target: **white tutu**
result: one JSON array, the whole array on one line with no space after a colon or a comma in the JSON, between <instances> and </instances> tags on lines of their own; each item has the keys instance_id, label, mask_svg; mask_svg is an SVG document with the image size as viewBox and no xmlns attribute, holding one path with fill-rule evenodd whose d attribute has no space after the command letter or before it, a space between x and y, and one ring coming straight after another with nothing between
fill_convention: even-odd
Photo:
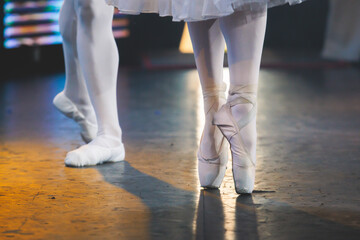
<instances>
[{"instance_id":1,"label":"white tutu","mask_svg":"<svg viewBox=\"0 0 360 240\"><path fill-rule=\"evenodd\" d=\"M106 0L107 4L117 7L121 13L128 14L153 13L157 13L161 16L172 16L174 21L198 21L226 16L238 11L259 11L272 7L288 3L291 5L303 2L304 0Z\"/></svg>"}]
</instances>

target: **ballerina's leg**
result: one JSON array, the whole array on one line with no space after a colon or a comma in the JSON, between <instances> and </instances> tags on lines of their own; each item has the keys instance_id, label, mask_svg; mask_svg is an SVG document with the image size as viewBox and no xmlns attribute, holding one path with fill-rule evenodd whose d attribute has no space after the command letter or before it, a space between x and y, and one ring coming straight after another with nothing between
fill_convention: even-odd
<instances>
[{"instance_id":1,"label":"ballerina's leg","mask_svg":"<svg viewBox=\"0 0 360 240\"><path fill-rule=\"evenodd\" d=\"M258 79L266 25L266 11L264 8L263 12L237 12L229 16L220 18L220 26L228 47L228 57L230 76L230 81L229 96L226 103L214 116L214 122L220 129L229 142L232 154L233 176L237 193L250 193L254 190L255 177L256 155L256 123Z\"/></svg>"},{"instance_id":2,"label":"ballerina's leg","mask_svg":"<svg viewBox=\"0 0 360 240\"><path fill-rule=\"evenodd\" d=\"M224 97L219 97L225 92L223 80L223 68L224 58L225 42L220 30L219 22L215 20L206 20L208 21L189 22L188 25L194 51L194 55L204 97L204 110L206 115L203 140L201 142L201 147L204 158L210 159L218 156L218 152L216 151L214 138L215 126L212 125L212 116L225 101Z\"/></svg>"},{"instance_id":3,"label":"ballerina's leg","mask_svg":"<svg viewBox=\"0 0 360 240\"><path fill-rule=\"evenodd\" d=\"M225 96L226 86L223 80L223 69L225 42L220 30L219 23L217 20L206 20L208 21L190 22L188 24L190 34L192 41L196 63L200 79L204 100L205 123L202 137L199 145L198 154L198 165L199 177L201 186L205 187L218 188L222 182L225 172L228 159L228 145L221 133L212 123L214 115L218 110L226 101Z\"/></svg>"},{"instance_id":4,"label":"ballerina's leg","mask_svg":"<svg viewBox=\"0 0 360 240\"><path fill-rule=\"evenodd\" d=\"M253 13L249 12L237 12L229 16L220 18L220 26L224 36L228 49L228 58L230 78L230 88L236 88L236 86L246 86L253 85L257 86L259 77L260 66L266 27L267 15L267 11L265 8L262 12ZM256 119L242 129L242 133L245 145L250 149L250 153L253 159L256 159ZM252 108L252 104L240 104L232 106L231 110L235 120L239 121ZM229 96L228 101L229 102L239 97L235 92L234 94ZM257 95L257 91L252 94Z\"/></svg>"}]
</instances>

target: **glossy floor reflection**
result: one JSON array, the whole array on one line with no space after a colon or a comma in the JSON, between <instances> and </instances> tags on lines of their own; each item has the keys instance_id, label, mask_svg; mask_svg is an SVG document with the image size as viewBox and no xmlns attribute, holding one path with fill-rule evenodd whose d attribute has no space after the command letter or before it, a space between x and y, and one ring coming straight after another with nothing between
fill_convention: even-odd
<instances>
[{"instance_id":1,"label":"glossy floor reflection","mask_svg":"<svg viewBox=\"0 0 360 240\"><path fill-rule=\"evenodd\" d=\"M353 68L321 70L262 70L259 97L258 130L258 161L256 191L252 196L240 196L235 194L230 165L224 182L220 190L200 190L197 177L196 151L203 124L202 99L197 74L195 70L157 71L122 71L119 77L118 96L120 120L123 129L127 156L124 162L80 169L64 167L63 160L66 152L82 145L77 125L59 114L51 105L52 98L63 88L64 74L16 79L10 79L0 84L0 239L241 239L358 239L360 235L360 177L360 70Z\"/></svg>"}]
</instances>

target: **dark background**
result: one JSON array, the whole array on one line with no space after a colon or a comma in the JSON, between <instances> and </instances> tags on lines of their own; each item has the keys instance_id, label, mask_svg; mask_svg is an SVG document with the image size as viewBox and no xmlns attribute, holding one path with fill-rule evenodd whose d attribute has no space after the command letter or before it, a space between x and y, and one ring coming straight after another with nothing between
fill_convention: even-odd
<instances>
[{"instance_id":1,"label":"dark background","mask_svg":"<svg viewBox=\"0 0 360 240\"><path fill-rule=\"evenodd\" d=\"M286 5L270 9L268 15L268 22L267 33L265 41L265 48L280 49L305 49L309 50L320 51L323 44L328 6L328 0L308 0L302 4L291 6ZM120 64L123 66L141 66L141 56L150 51L162 51L173 50L178 48L183 29L184 23L176 23L172 22L170 17L162 18L155 14L144 14L136 16L129 16L130 22L130 38L122 39L117 40L120 56ZM1 71L2 76L10 74L27 73L54 71L63 71L64 67L62 51L61 45L51 45L53 46L22 47L15 49L8 49L0 48ZM1 33L3 32L3 23L1 20ZM3 12L1 8L0 15L3 20ZM1 43L3 39L2 33L0 36Z\"/></svg>"}]
</instances>

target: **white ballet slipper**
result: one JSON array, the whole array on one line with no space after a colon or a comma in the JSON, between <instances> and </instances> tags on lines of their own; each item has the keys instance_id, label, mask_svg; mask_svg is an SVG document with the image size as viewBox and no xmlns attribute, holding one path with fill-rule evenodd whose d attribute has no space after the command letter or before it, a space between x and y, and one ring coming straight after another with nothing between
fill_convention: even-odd
<instances>
[{"instance_id":1,"label":"white ballet slipper","mask_svg":"<svg viewBox=\"0 0 360 240\"><path fill-rule=\"evenodd\" d=\"M53 101L53 105L62 113L69 118L73 119L74 121L78 123L81 129L81 136L84 141L84 142L88 143L90 142L96 137L98 128L97 125L92 123L88 121L85 117L78 109L74 103L67 97L65 95L62 91L60 93L56 95Z\"/></svg>"},{"instance_id":2,"label":"white ballet slipper","mask_svg":"<svg viewBox=\"0 0 360 240\"><path fill-rule=\"evenodd\" d=\"M256 160L252 158L245 144L239 131L256 118L257 107L256 102L256 94L257 85L247 85L245 86L240 86L230 89L230 95L234 95L237 97L221 107L219 111L215 114L213 123L218 126L225 137L229 142L232 155L233 174L236 192L240 194L248 194L253 192L255 180L255 166ZM251 104L252 108L243 118L238 121L235 120L232 114L231 107L238 104Z\"/></svg>"},{"instance_id":3,"label":"white ballet slipper","mask_svg":"<svg viewBox=\"0 0 360 240\"><path fill-rule=\"evenodd\" d=\"M117 162L125 160L125 151L123 143L117 147L109 148L111 147L104 147L93 144L88 144L70 152L66 155L65 162L65 166L77 167L92 166L109 162Z\"/></svg>"}]
</instances>

